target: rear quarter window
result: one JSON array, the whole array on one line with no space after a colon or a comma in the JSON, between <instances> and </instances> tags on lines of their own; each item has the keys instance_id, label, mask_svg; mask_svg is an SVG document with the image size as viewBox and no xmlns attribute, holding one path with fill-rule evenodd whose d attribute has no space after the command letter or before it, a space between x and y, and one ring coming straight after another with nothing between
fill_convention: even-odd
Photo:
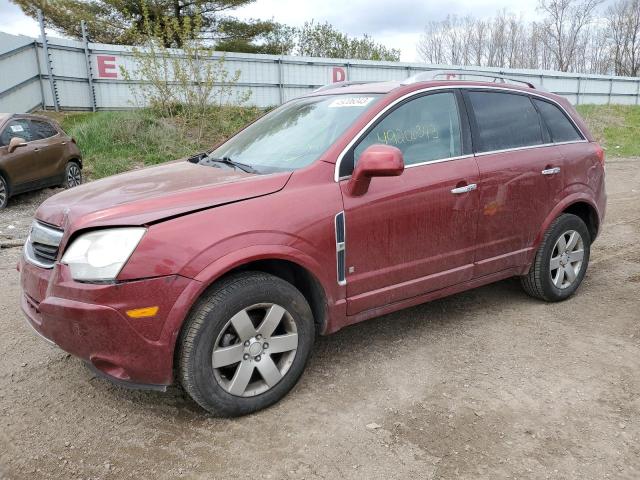
<instances>
[{"instance_id":1,"label":"rear quarter window","mask_svg":"<svg viewBox=\"0 0 640 480\"><path fill-rule=\"evenodd\" d=\"M484 152L539 145L543 144L542 130L538 114L529 97L524 95L498 92L471 91L467 93L475 116L478 134L476 141L476 151Z\"/></svg>"},{"instance_id":2,"label":"rear quarter window","mask_svg":"<svg viewBox=\"0 0 640 480\"><path fill-rule=\"evenodd\" d=\"M37 140L49 138L54 136L58 134L57 130L49 123L44 121L35 120L31 120L31 124L32 140Z\"/></svg>"},{"instance_id":3,"label":"rear quarter window","mask_svg":"<svg viewBox=\"0 0 640 480\"><path fill-rule=\"evenodd\" d=\"M549 131L553 142L563 142L578 141L583 139L580 133L562 110L556 106L548 102L541 100L535 99L533 100Z\"/></svg>"}]
</instances>

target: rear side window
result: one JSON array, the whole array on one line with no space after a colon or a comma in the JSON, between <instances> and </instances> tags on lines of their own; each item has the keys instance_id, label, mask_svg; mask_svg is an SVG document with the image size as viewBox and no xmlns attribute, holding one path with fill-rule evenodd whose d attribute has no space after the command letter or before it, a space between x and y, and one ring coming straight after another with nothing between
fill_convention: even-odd
<instances>
[{"instance_id":1,"label":"rear side window","mask_svg":"<svg viewBox=\"0 0 640 480\"><path fill-rule=\"evenodd\" d=\"M32 140L31 130L29 121L25 119L17 119L9 122L5 127L0 135L0 142L1 146L5 146L9 145L11 139L15 137L20 138L28 142Z\"/></svg>"},{"instance_id":2,"label":"rear side window","mask_svg":"<svg viewBox=\"0 0 640 480\"><path fill-rule=\"evenodd\" d=\"M447 92L427 95L411 100L392 111L365 136L356 147L354 151L355 165L364 150L368 147L375 144L384 144L394 146L400 149L403 154L405 165L409 165L453 157L460 156L462 152L460 121L455 94Z\"/></svg>"},{"instance_id":3,"label":"rear side window","mask_svg":"<svg viewBox=\"0 0 640 480\"><path fill-rule=\"evenodd\" d=\"M545 101L535 99L533 100L541 115L550 133L551 137L554 142L565 142L582 140L582 137L575 127L563 112L557 106Z\"/></svg>"},{"instance_id":4,"label":"rear side window","mask_svg":"<svg viewBox=\"0 0 640 480\"><path fill-rule=\"evenodd\" d=\"M483 152L538 145L543 143L542 131L538 114L529 97L522 95L497 92L480 92L470 91L468 95L475 115L479 136L477 140L476 151Z\"/></svg>"},{"instance_id":5,"label":"rear side window","mask_svg":"<svg viewBox=\"0 0 640 480\"><path fill-rule=\"evenodd\" d=\"M49 123L44 121L31 120L31 126L32 140L37 140L49 138L58 134L57 130Z\"/></svg>"}]
</instances>

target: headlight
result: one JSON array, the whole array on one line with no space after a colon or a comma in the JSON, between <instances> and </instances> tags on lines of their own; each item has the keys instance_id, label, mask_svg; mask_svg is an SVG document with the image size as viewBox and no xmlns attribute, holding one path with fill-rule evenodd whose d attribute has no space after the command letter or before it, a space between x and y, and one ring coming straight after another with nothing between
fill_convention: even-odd
<instances>
[{"instance_id":1,"label":"headlight","mask_svg":"<svg viewBox=\"0 0 640 480\"><path fill-rule=\"evenodd\" d=\"M119 228L100 230L84 234L77 238L67 250L61 261L70 267L72 277L76 280L87 281L102 281L115 279L137 246L145 232L145 228L131 227L133 228Z\"/></svg>"}]
</instances>

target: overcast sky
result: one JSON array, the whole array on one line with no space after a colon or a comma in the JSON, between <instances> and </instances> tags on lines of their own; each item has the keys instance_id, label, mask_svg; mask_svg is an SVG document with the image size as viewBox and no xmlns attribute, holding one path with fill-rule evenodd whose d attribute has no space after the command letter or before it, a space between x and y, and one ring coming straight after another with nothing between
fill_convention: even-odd
<instances>
[{"instance_id":1,"label":"overcast sky","mask_svg":"<svg viewBox=\"0 0 640 480\"><path fill-rule=\"evenodd\" d=\"M443 19L448 14L456 14L462 16L469 14L479 17L489 17L504 9L528 19L535 19L537 15L536 8L537 2L533 0L516 2L512 0L450 0L446 1L402 0L387 1L375 0L259 0L232 13L241 18L273 19L279 22L299 27L306 21L313 19L319 22L328 21L340 30L354 36L359 36L365 33L389 47L400 49L402 61L417 61L416 44L427 21ZM6 0L0 0L0 31L16 34L35 36L39 34L37 23L24 15L20 8Z\"/></svg>"}]
</instances>

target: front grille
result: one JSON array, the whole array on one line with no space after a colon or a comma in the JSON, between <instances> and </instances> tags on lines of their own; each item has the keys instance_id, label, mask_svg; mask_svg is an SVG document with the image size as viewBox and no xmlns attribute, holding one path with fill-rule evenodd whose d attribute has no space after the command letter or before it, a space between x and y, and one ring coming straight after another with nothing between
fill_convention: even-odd
<instances>
[{"instance_id":1,"label":"front grille","mask_svg":"<svg viewBox=\"0 0 640 480\"><path fill-rule=\"evenodd\" d=\"M36 257L45 261L55 262L57 258L58 252L58 248L53 246L35 242L32 242L32 246Z\"/></svg>"},{"instance_id":2,"label":"front grille","mask_svg":"<svg viewBox=\"0 0 640 480\"><path fill-rule=\"evenodd\" d=\"M60 243L63 235L63 231L56 228L34 220L31 230L24 249L25 257L30 263L43 268L52 268L58 256Z\"/></svg>"}]
</instances>

